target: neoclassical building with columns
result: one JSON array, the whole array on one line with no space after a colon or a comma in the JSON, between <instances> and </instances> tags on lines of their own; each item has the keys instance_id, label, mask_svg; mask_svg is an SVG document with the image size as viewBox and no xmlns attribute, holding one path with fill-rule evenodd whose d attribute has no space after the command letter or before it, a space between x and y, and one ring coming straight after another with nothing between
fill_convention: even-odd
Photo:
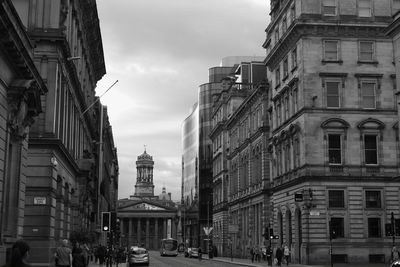
<instances>
[{"instance_id":1,"label":"neoclassical building with columns","mask_svg":"<svg viewBox=\"0 0 400 267\"><path fill-rule=\"evenodd\" d=\"M178 210L175 204L171 199L171 193L166 194L166 190L164 186L161 195L157 196L154 195L153 172L154 162L152 157L145 150L143 154L138 157L136 162L137 170L137 178L135 188L135 193L129 198L118 200L117 216L120 222L120 228L121 234L120 245L126 247L137 245L145 247L148 249L159 249L161 239L166 238L178 239Z\"/></svg>"}]
</instances>

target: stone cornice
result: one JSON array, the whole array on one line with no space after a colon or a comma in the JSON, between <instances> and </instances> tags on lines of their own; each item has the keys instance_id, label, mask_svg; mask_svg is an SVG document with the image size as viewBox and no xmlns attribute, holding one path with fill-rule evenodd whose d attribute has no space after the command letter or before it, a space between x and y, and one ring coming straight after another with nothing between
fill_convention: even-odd
<instances>
[{"instance_id":1,"label":"stone cornice","mask_svg":"<svg viewBox=\"0 0 400 267\"><path fill-rule=\"evenodd\" d=\"M82 32L84 33L83 38L85 41L91 64L89 64L93 71L95 81L100 80L105 73L106 73L102 40L97 10L96 1L94 0L88 0L84 1L77 1L79 9L78 10L80 18L82 22L83 27Z\"/></svg>"},{"instance_id":2,"label":"stone cornice","mask_svg":"<svg viewBox=\"0 0 400 267\"><path fill-rule=\"evenodd\" d=\"M377 39L389 39L385 35L384 31L388 23L360 23L362 22L355 23L336 21L331 22L327 21L312 21L305 19L298 19L293 23L292 23L286 32L278 42L274 45L264 62L270 70L275 69L277 65L295 45L299 39L305 36L311 36L331 38L341 38L345 37ZM265 47L266 41L263 46Z\"/></svg>"},{"instance_id":3,"label":"stone cornice","mask_svg":"<svg viewBox=\"0 0 400 267\"><path fill-rule=\"evenodd\" d=\"M400 9L393 17L394 19L392 23L388 26L386 31L386 35L393 37L398 34L400 33Z\"/></svg>"},{"instance_id":4,"label":"stone cornice","mask_svg":"<svg viewBox=\"0 0 400 267\"><path fill-rule=\"evenodd\" d=\"M10 62L13 62L16 70L21 78L30 79L34 79L38 85L38 94L43 94L47 92L47 88L33 61L33 47L22 23L13 5L10 0L5 0L0 2L0 34L1 38L0 42L0 46L6 55L10 57Z\"/></svg>"}]
</instances>

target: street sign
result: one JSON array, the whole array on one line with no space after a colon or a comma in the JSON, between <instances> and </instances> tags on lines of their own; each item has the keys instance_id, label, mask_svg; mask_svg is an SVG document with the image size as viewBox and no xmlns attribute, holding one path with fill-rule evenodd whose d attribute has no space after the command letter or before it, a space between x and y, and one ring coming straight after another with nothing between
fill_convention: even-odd
<instances>
[{"instance_id":1,"label":"street sign","mask_svg":"<svg viewBox=\"0 0 400 267\"><path fill-rule=\"evenodd\" d=\"M310 211L310 216L319 216L320 214L320 212L319 211L311 210Z\"/></svg>"},{"instance_id":2,"label":"street sign","mask_svg":"<svg viewBox=\"0 0 400 267\"><path fill-rule=\"evenodd\" d=\"M303 194L301 193L295 193L295 202L299 202L303 201Z\"/></svg>"},{"instance_id":3,"label":"street sign","mask_svg":"<svg viewBox=\"0 0 400 267\"><path fill-rule=\"evenodd\" d=\"M207 236L210 234L213 229L213 227L203 227L204 231Z\"/></svg>"},{"instance_id":4,"label":"street sign","mask_svg":"<svg viewBox=\"0 0 400 267\"><path fill-rule=\"evenodd\" d=\"M34 197L34 205L46 205L46 197Z\"/></svg>"}]
</instances>

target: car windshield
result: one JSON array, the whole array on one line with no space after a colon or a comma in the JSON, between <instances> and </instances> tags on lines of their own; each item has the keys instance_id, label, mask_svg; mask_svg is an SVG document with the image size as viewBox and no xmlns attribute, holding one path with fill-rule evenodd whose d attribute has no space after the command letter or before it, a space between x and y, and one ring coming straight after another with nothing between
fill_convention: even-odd
<instances>
[{"instance_id":1,"label":"car windshield","mask_svg":"<svg viewBox=\"0 0 400 267\"><path fill-rule=\"evenodd\" d=\"M199 251L198 250L198 248L192 248L191 250L195 252Z\"/></svg>"},{"instance_id":2,"label":"car windshield","mask_svg":"<svg viewBox=\"0 0 400 267\"><path fill-rule=\"evenodd\" d=\"M132 252L132 254L138 255L145 254L147 253L146 249L142 248L136 248L138 249L134 249Z\"/></svg>"},{"instance_id":3,"label":"car windshield","mask_svg":"<svg viewBox=\"0 0 400 267\"><path fill-rule=\"evenodd\" d=\"M175 240L165 240L163 243L164 250L165 249L170 251L175 250L176 250L178 245L177 241Z\"/></svg>"}]
</instances>

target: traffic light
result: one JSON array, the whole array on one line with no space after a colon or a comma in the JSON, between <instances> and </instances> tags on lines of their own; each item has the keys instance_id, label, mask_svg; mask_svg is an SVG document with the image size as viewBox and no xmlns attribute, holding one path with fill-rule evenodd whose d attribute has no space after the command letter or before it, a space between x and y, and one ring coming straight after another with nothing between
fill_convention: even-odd
<instances>
[{"instance_id":1,"label":"traffic light","mask_svg":"<svg viewBox=\"0 0 400 267\"><path fill-rule=\"evenodd\" d=\"M274 239L274 237L273 228L269 228L269 233L270 239Z\"/></svg>"},{"instance_id":2,"label":"traffic light","mask_svg":"<svg viewBox=\"0 0 400 267\"><path fill-rule=\"evenodd\" d=\"M111 217L110 212L102 212L102 217L101 224L103 233L104 232L108 232L110 231Z\"/></svg>"}]
</instances>

